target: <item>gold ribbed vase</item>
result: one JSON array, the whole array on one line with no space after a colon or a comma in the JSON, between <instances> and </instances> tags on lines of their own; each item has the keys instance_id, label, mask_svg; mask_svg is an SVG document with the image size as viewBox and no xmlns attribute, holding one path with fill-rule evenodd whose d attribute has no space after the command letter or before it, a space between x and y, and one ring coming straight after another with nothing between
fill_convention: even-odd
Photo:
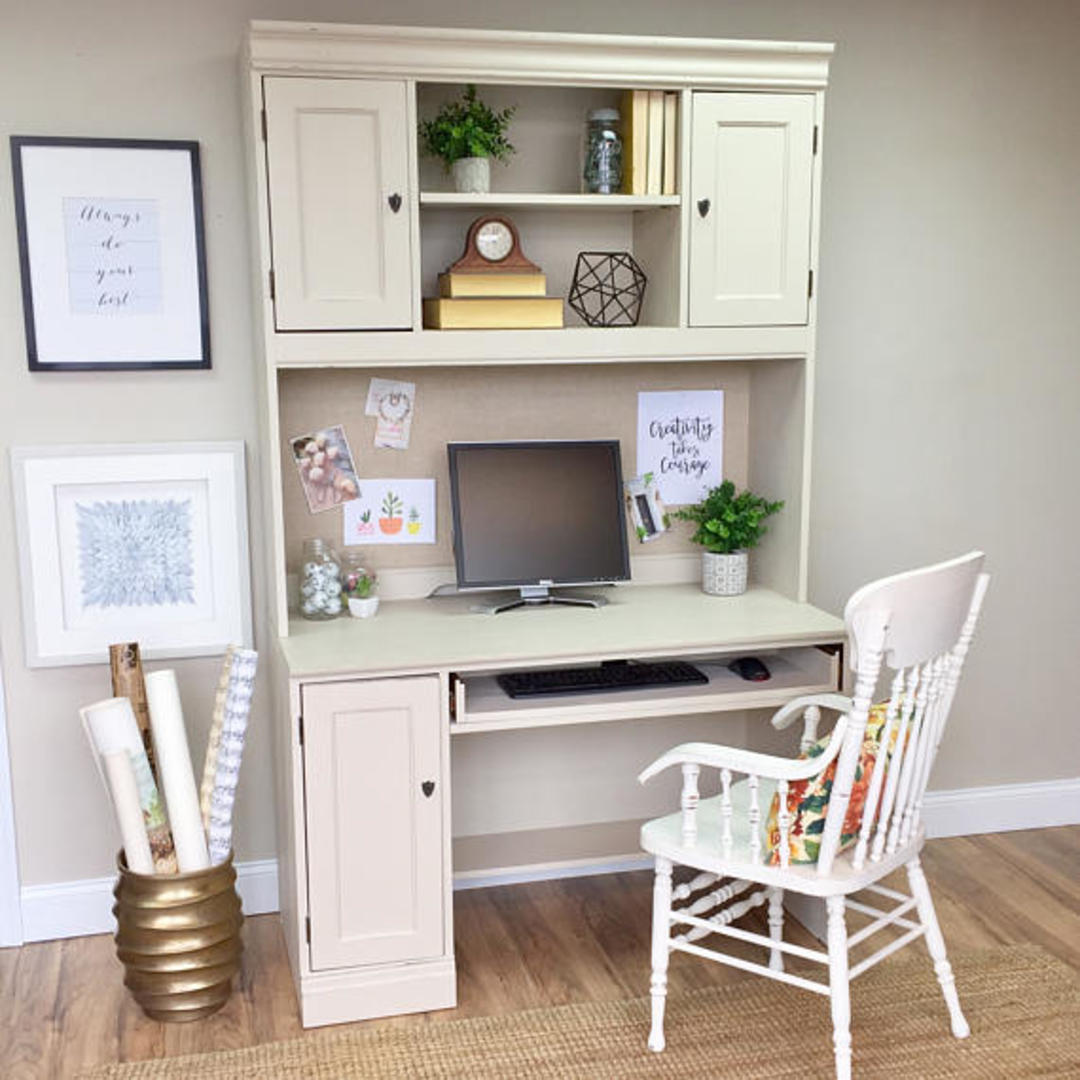
<instances>
[{"instance_id":1,"label":"gold ribbed vase","mask_svg":"<svg viewBox=\"0 0 1080 1080\"><path fill-rule=\"evenodd\" d=\"M168 875L145 875L128 870L122 850L117 859L119 878L114 889L117 955L125 967L124 982L148 1017L165 1022L187 1022L207 1017L221 1008L230 995L232 979L240 967L242 914L231 853L223 863L204 870Z\"/></svg>"}]
</instances>

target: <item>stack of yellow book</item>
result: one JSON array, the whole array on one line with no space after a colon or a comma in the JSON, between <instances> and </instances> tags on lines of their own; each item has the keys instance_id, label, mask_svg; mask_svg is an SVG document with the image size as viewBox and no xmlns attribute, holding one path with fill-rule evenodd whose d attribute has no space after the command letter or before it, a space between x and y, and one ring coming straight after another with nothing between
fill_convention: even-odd
<instances>
[{"instance_id":1,"label":"stack of yellow book","mask_svg":"<svg viewBox=\"0 0 1080 1080\"><path fill-rule=\"evenodd\" d=\"M629 90L624 93L621 112L623 143L623 194L639 195L676 194L676 172L678 116L678 96L677 92L654 90Z\"/></svg>"},{"instance_id":2,"label":"stack of yellow book","mask_svg":"<svg viewBox=\"0 0 1080 1080\"><path fill-rule=\"evenodd\" d=\"M439 275L439 297L423 300L424 327L435 329L508 329L561 328L563 324L563 303L561 297L546 297L546 276L542 273L448 272Z\"/></svg>"}]
</instances>

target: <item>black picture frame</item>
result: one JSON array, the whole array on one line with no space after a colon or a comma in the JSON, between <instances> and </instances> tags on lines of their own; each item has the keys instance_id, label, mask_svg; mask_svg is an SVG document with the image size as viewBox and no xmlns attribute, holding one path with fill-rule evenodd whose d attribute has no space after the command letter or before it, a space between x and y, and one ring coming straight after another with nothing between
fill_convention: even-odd
<instances>
[{"instance_id":1,"label":"black picture frame","mask_svg":"<svg viewBox=\"0 0 1080 1080\"><path fill-rule=\"evenodd\" d=\"M14 135L10 137L18 245L28 365L32 372L179 369L209 369L211 365L210 328L199 142L180 140L120 139ZM154 155L153 166L168 176L167 221L161 222L157 201L153 205L154 236L143 245L159 255L158 266L84 270L73 266L71 246L65 248L64 289L58 284L60 271L55 265L60 242L71 237L68 204L149 202L148 197L125 192L112 199L109 191L95 191L94 176L80 176L77 165L102 164L107 175L110 151L145 151ZM166 312L138 310L141 320L121 317L114 308L99 307L101 314L86 314L94 301L85 288L79 293L77 314L72 282L80 272L94 280L92 274L123 273L158 282L156 301ZM63 200L53 192L39 196L33 184L50 173L64 178ZM177 298L166 292L166 278L183 282L174 311L167 307ZM161 226L179 234L181 244L161 243ZM36 159L32 156L40 149L75 151L70 155L53 155ZM171 254L181 249L167 273L160 253L163 248ZM116 304L129 302L131 291L109 295ZM60 291L65 291L67 308L58 319ZM85 356L69 355L77 336ZM77 335L67 324L68 319L89 332ZM153 196L153 174L144 183ZM110 332L115 336L116 348L110 351ZM67 156L68 169L59 168Z\"/></svg>"}]
</instances>

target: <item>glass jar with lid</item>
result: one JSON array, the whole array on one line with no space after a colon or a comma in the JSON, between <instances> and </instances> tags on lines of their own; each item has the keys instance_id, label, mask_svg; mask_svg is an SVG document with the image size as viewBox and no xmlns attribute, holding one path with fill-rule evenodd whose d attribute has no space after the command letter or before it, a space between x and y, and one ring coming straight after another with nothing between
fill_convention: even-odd
<instances>
[{"instance_id":1,"label":"glass jar with lid","mask_svg":"<svg viewBox=\"0 0 1080 1080\"><path fill-rule=\"evenodd\" d=\"M619 130L620 113L615 108L602 108L589 111L588 118L583 176L585 191L589 193L610 194L618 193L622 185L622 142Z\"/></svg>"},{"instance_id":2,"label":"glass jar with lid","mask_svg":"<svg viewBox=\"0 0 1080 1080\"><path fill-rule=\"evenodd\" d=\"M339 559L330 544L319 538L304 540L303 557L300 578L300 611L304 618L318 620L334 618L342 613L343 607L341 592L341 569Z\"/></svg>"}]
</instances>

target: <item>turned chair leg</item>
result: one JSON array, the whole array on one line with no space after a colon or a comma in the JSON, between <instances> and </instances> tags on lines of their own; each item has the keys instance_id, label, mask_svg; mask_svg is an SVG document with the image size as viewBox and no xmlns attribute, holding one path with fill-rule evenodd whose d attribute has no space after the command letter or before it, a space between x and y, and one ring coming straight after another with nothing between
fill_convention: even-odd
<instances>
[{"instance_id":1,"label":"turned chair leg","mask_svg":"<svg viewBox=\"0 0 1080 1080\"><path fill-rule=\"evenodd\" d=\"M906 864L909 884L915 900L920 921L925 929L925 940L949 1012L952 1034L958 1038L966 1038L970 1033L970 1028L962 1012L951 966L947 958L945 943L937 918L926 878L919 860L915 858Z\"/></svg>"},{"instance_id":2,"label":"turned chair leg","mask_svg":"<svg viewBox=\"0 0 1080 1080\"><path fill-rule=\"evenodd\" d=\"M651 952L652 972L650 985L651 1001L651 1028L648 1040L648 1048L656 1053L665 1049L665 1042L663 1029L669 958L668 942L669 938L672 885L672 863L668 859L656 857L653 902L652 947Z\"/></svg>"},{"instance_id":3,"label":"turned chair leg","mask_svg":"<svg viewBox=\"0 0 1080 1080\"><path fill-rule=\"evenodd\" d=\"M829 980L835 1063L837 1080L851 1080L850 995L848 965L848 946L845 919L845 902L843 896L832 896L827 898L827 933L829 964Z\"/></svg>"},{"instance_id":4,"label":"turned chair leg","mask_svg":"<svg viewBox=\"0 0 1080 1080\"><path fill-rule=\"evenodd\" d=\"M783 904L783 890L777 887L771 887L768 891L768 921L770 936L772 940L777 942L782 941L784 917ZM783 955L780 949L770 949L769 969L776 971L784 970Z\"/></svg>"}]
</instances>

